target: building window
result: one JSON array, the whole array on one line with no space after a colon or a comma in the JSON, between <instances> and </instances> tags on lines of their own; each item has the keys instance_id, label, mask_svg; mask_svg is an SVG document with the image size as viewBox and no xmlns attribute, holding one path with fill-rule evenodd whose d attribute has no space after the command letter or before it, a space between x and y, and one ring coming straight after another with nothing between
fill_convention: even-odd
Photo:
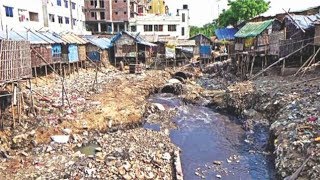
<instances>
[{"instance_id":1,"label":"building window","mask_svg":"<svg viewBox=\"0 0 320 180\"><path fill-rule=\"evenodd\" d=\"M184 36L185 34L185 28L183 26L181 29L181 35Z\"/></svg>"},{"instance_id":2,"label":"building window","mask_svg":"<svg viewBox=\"0 0 320 180\"><path fill-rule=\"evenodd\" d=\"M124 14L127 14L126 10L125 12L124 10Z\"/></svg>"},{"instance_id":3,"label":"building window","mask_svg":"<svg viewBox=\"0 0 320 180\"><path fill-rule=\"evenodd\" d=\"M63 1L65 2L65 8L66 8L70 7L68 5L68 1L67 0Z\"/></svg>"},{"instance_id":4,"label":"building window","mask_svg":"<svg viewBox=\"0 0 320 180\"><path fill-rule=\"evenodd\" d=\"M115 3L117 3L117 0L115 0Z\"/></svg>"},{"instance_id":5,"label":"building window","mask_svg":"<svg viewBox=\"0 0 320 180\"><path fill-rule=\"evenodd\" d=\"M6 15L6 17L13 17L13 7L4 6Z\"/></svg>"},{"instance_id":6,"label":"building window","mask_svg":"<svg viewBox=\"0 0 320 180\"><path fill-rule=\"evenodd\" d=\"M185 22L185 13L182 13L182 22Z\"/></svg>"},{"instance_id":7,"label":"building window","mask_svg":"<svg viewBox=\"0 0 320 180\"><path fill-rule=\"evenodd\" d=\"M74 9L75 11L76 7L76 3L72 2L71 5L72 3L72 9Z\"/></svg>"},{"instance_id":8,"label":"building window","mask_svg":"<svg viewBox=\"0 0 320 180\"><path fill-rule=\"evenodd\" d=\"M58 16L58 22L59 24L63 24L63 17L62 16Z\"/></svg>"},{"instance_id":9,"label":"building window","mask_svg":"<svg viewBox=\"0 0 320 180\"><path fill-rule=\"evenodd\" d=\"M118 15L118 12L115 12L116 15Z\"/></svg>"},{"instance_id":10,"label":"building window","mask_svg":"<svg viewBox=\"0 0 320 180\"><path fill-rule=\"evenodd\" d=\"M51 22L55 22L55 15L51 14L49 14L49 21Z\"/></svg>"},{"instance_id":11,"label":"building window","mask_svg":"<svg viewBox=\"0 0 320 180\"><path fill-rule=\"evenodd\" d=\"M65 23L67 24L71 23L69 21L69 18L67 17L65 17Z\"/></svg>"},{"instance_id":12,"label":"building window","mask_svg":"<svg viewBox=\"0 0 320 180\"><path fill-rule=\"evenodd\" d=\"M57 0L57 6L61 6L61 0Z\"/></svg>"},{"instance_id":13,"label":"building window","mask_svg":"<svg viewBox=\"0 0 320 180\"><path fill-rule=\"evenodd\" d=\"M174 32L175 30L176 32L176 25L168 25L168 31Z\"/></svg>"},{"instance_id":14,"label":"building window","mask_svg":"<svg viewBox=\"0 0 320 180\"><path fill-rule=\"evenodd\" d=\"M102 0L100 0L100 8L104 8L105 6L104 5L104 1Z\"/></svg>"},{"instance_id":15,"label":"building window","mask_svg":"<svg viewBox=\"0 0 320 180\"><path fill-rule=\"evenodd\" d=\"M92 0L90 2L91 7L92 6L94 5L94 1Z\"/></svg>"},{"instance_id":16,"label":"building window","mask_svg":"<svg viewBox=\"0 0 320 180\"><path fill-rule=\"evenodd\" d=\"M105 19L105 12L100 12L100 19L103 20Z\"/></svg>"},{"instance_id":17,"label":"building window","mask_svg":"<svg viewBox=\"0 0 320 180\"><path fill-rule=\"evenodd\" d=\"M72 19L72 22L74 26L76 26L76 22L77 20L76 19Z\"/></svg>"},{"instance_id":18,"label":"building window","mask_svg":"<svg viewBox=\"0 0 320 180\"><path fill-rule=\"evenodd\" d=\"M131 26L131 28L130 26L131 32L136 32L137 31L137 27L135 26Z\"/></svg>"},{"instance_id":19,"label":"building window","mask_svg":"<svg viewBox=\"0 0 320 180\"><path fill-rule=\"evenodd\" d=\"M163 31L163 25L154 25L154 31Z\"/></svg>"},{"instance_id":20,"label":"building window","mask_svg":"<svg viewBox=\"0 0 320 180\"><path fill-rule=\"evenodd\" d=\"M124 3L126 3L126 0L124 0Z\"/></svg>"},{"instance_id":21,"label":"building window","mask_svg":"<svg viewBox=\"0 0 320 180\"><path fill-rule=\"evenodd\" d=\"M91 18L96 17L96 12L91 12L91 17L93 17Z\"/></svg>"},{"instance_id":22,"label":"building window","mask_svg":"<svg viewBox=\"0 0 320 180\"><path fill-rule=\"evenodd\" d=\"M31 22L32 21L38 22L39 20L39 18L38 13L33 12L29 12L29 17Z\"/></svg>"},{"instance_id":23,"label":"building window","mask_svg":"<svg viewBox=\"0 0 320 180\"><path fill-rule=\"evenodd\" d=\"M153 31L153 25L144 25L144 30L145 32L149 32Z\"/></svg>"}]
</instances>

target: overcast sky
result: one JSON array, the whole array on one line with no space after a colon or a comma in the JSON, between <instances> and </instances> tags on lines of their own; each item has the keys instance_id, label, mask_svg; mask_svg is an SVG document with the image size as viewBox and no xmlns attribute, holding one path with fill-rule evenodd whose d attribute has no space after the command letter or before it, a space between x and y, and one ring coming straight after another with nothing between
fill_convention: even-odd
<instances>
[{"instance_id":1,"label":"overcast sky","mask_svg":"<svg viewBox=\"0 0 320 180\"><path fill-rule=\"evenodd\" d=\"M166 4L169 6L169 10L171 13L175 13L177 8L182 8L182 4L188 4L190 11L190 20L191 25L201 26L207 23L212 22L212 20L218 17L218 12L221 13L222 9L227 8L227 0L166 0ZM291 7L291 10L299 10L310 7L318 5L320 6L320 0L270 0L271 4L271 7L267 13L271 14L279 12L283 12L282 8L287 10Z\"/></svg>"}]
</instances>

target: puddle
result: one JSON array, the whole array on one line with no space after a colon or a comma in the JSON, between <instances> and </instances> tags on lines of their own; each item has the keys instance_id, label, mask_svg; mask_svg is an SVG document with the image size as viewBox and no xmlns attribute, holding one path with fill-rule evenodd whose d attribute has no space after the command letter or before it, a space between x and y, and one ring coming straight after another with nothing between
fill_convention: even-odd
<instances>
[{"instance_id":1,"label":"puddle","mask_svg":"<svg viewBox=\"0 0 320 180\"><path fill-rule=\"evenodd\" d=\"M215 179L217 175L221 175L223 179L271 179L275 179L275 172L271 156L261 152L265 150L269 135L267 129L257 126L256 133L252 135L251 140L255 143L251 144L244 142L248 135L241 126L227 116L215 112L211 109L206 107L193 105L185 105L179 98L165 94L157 94L148 99L153 103L159 103L168 108L174 108L178 109L178 114L172 119L179 128L170 131L170 137L173 143L180 147L182 151L181 156L182 166L185 179L198 179L202 176L207 179ZM154 128L158 129L158 126L147 124L146 127L150 129ZM221 165L214 165L213 161L222 161Z\"/></svg>"},{"instance_id":2,"label":"puddle","mask_svg":"<svg viewBox=\"0 0 320 180\"><path fill-rule=\"evenodd\" d=\"M95 155L98 151L96 151L96 148L100 148L100 146L96 144L92 144L94 143L90 144L89 144L79 148L76 148L75 151L80 151L81 153L86 155L87 156Z\"/></svg>"}]
</instances>

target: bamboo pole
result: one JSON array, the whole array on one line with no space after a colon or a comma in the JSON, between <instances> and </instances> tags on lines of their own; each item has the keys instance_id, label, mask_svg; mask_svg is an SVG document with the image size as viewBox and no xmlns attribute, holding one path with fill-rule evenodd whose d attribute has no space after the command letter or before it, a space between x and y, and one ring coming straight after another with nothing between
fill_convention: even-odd
<instances>
[{"instance_id":1,"label":"bamboo pole","mask_svg":"<svg viewBox=\"0 0 320 180\"><path fill-rule=\"evenodd\" d=\"M298 52L302 49L308 46L309 45L311 44L309 43L305 45L299 49L293 52L282 58L281 58L269 66L265 69L261 71L251 78L248 80L251 80L257 77L263 73L268 70L272 67L279 63L280 62L288 58L294 54Z\"/></svg>"},{"instance_id":2,"label":"bamboo pole","mask_svg":"<svg viewBox=\"0 0 320 180\"><path fill-rule=\"evenodd\" d=\"M314 58L316 57L314 56L318 54L320 49L318 49L318 51L314 54L311 55L306 61L298 70L293 76L297 76L298 73L305 67L308 62Z\"/></svg>"}]
</instances>

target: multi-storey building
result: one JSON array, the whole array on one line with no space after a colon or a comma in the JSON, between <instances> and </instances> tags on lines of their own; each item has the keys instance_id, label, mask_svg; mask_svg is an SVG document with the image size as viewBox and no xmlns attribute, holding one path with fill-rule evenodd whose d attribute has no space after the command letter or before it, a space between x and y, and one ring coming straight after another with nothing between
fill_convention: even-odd
<instances>
[{"instance_id":1,"label":"multi-storey building","mask_svg":"<svg viewBox=\"0 0 320 180\"><path fill-rule=\"evenodd\" d=\"M87 34L84 23L85 19L84 10L84 0L32 0L32 4L30 1L12 0L0 0L0 29L4 30L13 28L18 30L20 29L31 28L36 30L43 29L48 29L57 32L67 31L71 31L78 34Z\"/></svg>"},{"instance_id":2,"label":"multi-storey building","mask_svg":"<svg viewBox=\"0 0 320 180\"><path fill-rule=\"evenodd\" d=\"M129 19L137 16L146 13L147 4L147 0L85 0L85 6L86 24L89 30L90 30L94 33L104 33L106 32L111 33L118 32L124 30L128 30L128 25Z\"/></svg>"},{"instance_id":3,"label":"multi-storey building","mask_svg":"<svg viewBox=\"0 0 320 180\"><path fill-rule=\"evenodd\" d=\"M160 15L156 14L146 14L141 16L137 16L129 20L129 26L130 26L129 30L132 32L140 32L141 35L146 35L169 36L174 37L180 39L188 39L189 37L189 10L187 5L183 5L183 9L177 9L177 14L175 15L164 14Z\"/></svg>"},{"instance_id":4,"label":"multi-storey building","mask_svg":"<svg viewBox=\"0 0 320 180\"><path fill-rule=\"evenodd\" d=\"M168 5L167 7L164 0L150 0L148 3L148 13L153 14L163 15L164 14L168 14Z\"/></svg>"}]
</instances>

